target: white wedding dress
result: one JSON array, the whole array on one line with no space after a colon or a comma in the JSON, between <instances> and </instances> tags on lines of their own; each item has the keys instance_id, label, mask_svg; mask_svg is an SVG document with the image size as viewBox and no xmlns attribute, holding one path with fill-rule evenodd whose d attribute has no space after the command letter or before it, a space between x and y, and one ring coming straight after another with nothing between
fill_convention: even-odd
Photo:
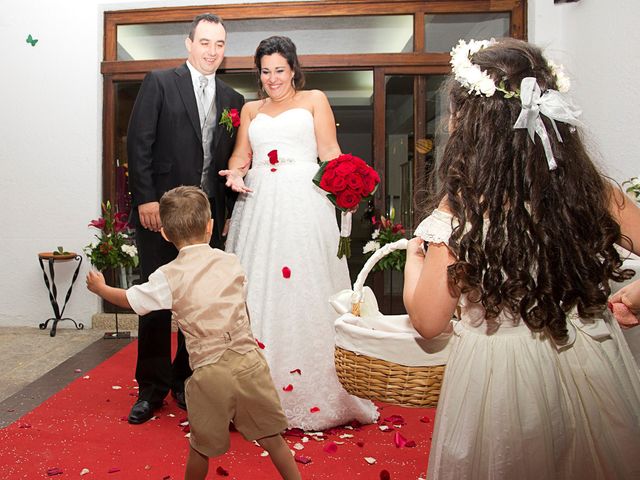
<instances>
[{"instance_id":1,"label":"white wedding dress","mask_svg":"<svg viewBox=\"0 0 640 480\"><path fill-rule=\"evenodd\" d=\"M293 108L273 117L260 112L252 121L248 130L253 153L252 165L244 180L253 193L239 195L234 208L225 249L239 256L248 278L248 305L253 333L261 343L290 426L310 430L322 430L357 420L363 424L374 422L378 416L375 404L350 395L342 388L336 376L334 364L334 322L337 316L328 301L330 296L350 286L347 263L336 256L339 234L334 207L323 192L311 182L318 169L316 141L312 114L305 108ZM277 149L278 162L271 165L268 153Z\"/></svg>"}]
</instances>

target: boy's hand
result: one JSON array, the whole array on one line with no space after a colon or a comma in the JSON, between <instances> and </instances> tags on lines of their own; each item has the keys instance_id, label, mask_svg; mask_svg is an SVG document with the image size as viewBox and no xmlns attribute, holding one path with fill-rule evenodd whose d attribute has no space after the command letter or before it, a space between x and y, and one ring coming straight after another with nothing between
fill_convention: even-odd
<instances>
[{"instance_id":1,"label":"boy's hand","mask_svg":"<svg viewBox=\"0 0 640 480\"><path fill-rule=\"evenodd\" d=\"M86 284L88 289L95 294L99 294L99 290L106 284L105 279L102 273L97 271L89 271L86 278Z\"/></svg>"}]
</instances>

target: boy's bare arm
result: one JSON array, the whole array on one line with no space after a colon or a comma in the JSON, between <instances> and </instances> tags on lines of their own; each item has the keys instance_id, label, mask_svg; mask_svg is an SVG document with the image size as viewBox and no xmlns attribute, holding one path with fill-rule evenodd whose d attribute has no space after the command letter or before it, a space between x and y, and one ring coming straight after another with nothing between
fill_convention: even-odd
<instances>
[{"instance_id":1,"label":"boy's bare arm","mask_svg":"<svg viewBox=\"0 0 640 480\"><path fill-rule=\"evenodd\" d=\"M119 288L112 287L106 284L103 274L99 272L91 271L87 274L86 280L87 288L92 292L98 295L105 300L121 308L131 309L131 306L126 296L126 290Z\"/></svg>"}]
</instances>

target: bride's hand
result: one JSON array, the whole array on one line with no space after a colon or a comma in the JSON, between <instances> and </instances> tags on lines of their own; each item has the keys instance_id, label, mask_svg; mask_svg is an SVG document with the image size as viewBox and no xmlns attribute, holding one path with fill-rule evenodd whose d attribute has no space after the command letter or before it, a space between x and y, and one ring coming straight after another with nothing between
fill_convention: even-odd
<instances>
[{"instance_id":1,"label":"bride's hand","mask_svg":"<svg viewBox=\"0 0 640 480\"><path fill-rule=\"evenodd\" d=\"M240 193L249 193L253 191L245 185L242 175L237 170L233 169L234 170L220 170L219 175L226 177L226 181L225 185L230 188L234 191Z\"/></svg>"}]
</instances>

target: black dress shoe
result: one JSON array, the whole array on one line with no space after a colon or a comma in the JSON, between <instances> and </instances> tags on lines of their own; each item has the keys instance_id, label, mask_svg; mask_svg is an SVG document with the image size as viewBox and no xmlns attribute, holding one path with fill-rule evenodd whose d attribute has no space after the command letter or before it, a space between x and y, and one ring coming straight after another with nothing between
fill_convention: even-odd
<instances>
[{"instance_id":1,"label":"black dress shoe","mask_svg":"<svg viewBox=\"0 0 640 480\"><path fill-rule=\"evenodd\" d=\"M159 406L153 405L149 402L145 400L139 400L132 407L128 417L128 422L131 424L140 424L145 422L149 420L153 417L153 413Z\"/></svg>"},{"instance_id":2,"label":"black dress shoe","mask_svg":"<svg viewBox=\"0 0 640 480\"><path fill-rule=\"evenodd\" d=\"M177 406L181 409L186 411L187 409L184 391L176 392L177 391L172 391L172 396L176 402Z\"/></svg>"}]
</instances>

